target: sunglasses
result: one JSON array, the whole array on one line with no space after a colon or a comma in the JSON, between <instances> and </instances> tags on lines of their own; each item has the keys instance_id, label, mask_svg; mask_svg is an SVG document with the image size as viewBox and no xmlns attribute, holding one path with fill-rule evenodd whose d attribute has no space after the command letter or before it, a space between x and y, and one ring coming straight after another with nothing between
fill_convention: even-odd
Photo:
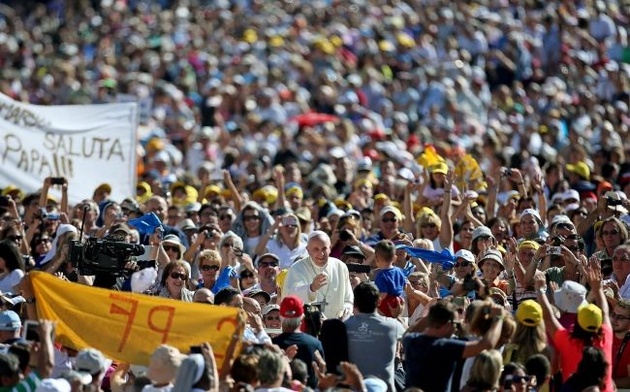
<instances>
[{"instance_id":1,"label":"sunglasses","mask_svg":"<svg viewBox=\"0 0 630 392\"><path fill-rule=\"evenodd\" d=\"M12 236L8 236L7 239L11 241L21 241L23 238L23 236L19 235L16 235Z\"/></svg>"},{"instance_id":2,"label":"sunglasses","mask_svg":"<svg viewBox=\"0 0 630 392\"><path fill-rule=\"evenodd\" d=\"M171 251L175 252L179 252L179 247L172 245L163 245L163 247L166 252Z\"/></svg>"},{"instance_id":3,"label":"sunglasses","mask_svg":"<svg viewBox=\"0 0 630 392\"><path fill-rule=\"evenodd\" d=\"M221 268L217 265L203 265L199 268L203 271L217 271Z\"/></svg>"},{"instance_id":4,"label":"sunglasses","mask_svg":"<svg viewBox=\"0 0 630 392\"><path fill-rule=\"evenodd\" d=\"M287 228L291 228L291 229L299 227L296 225L289 224L287 225L283 225L283 227Z\"/></svg>"},{"instance_id":5,"label":"sunglasses","mask_svg":"<svg viewBox=\"0 0 630 392\"><path fill-rule=\"evenodd\" d=\"M506 388L510 388L512 384L519 383L529 383L531 380L531 376L508 376L505 381L504 385Z\"/></svg>"},{"instance_id":6,"label":"sunglasses","mask_svg":"<svg viewBox=\"0 0 630 392\"><path fill-rule=\"evenodd\" d=\"M612 230L610 231L602 231L602 236L613 235L618 235L620 232L617 230Z\"/></svg>"},{"instance_id":7,"label":"sunglasses","mask_svg":"<svg viewBox=\"0 0 630 392\"><path fill-rule=\"evenodd\" d=\"M187 280L187 275L180 273L175 272L171 272L169 276L173 279L178 279L183 281Z\"/></svg>"},{"instance_id":8,"label":"sunglasses","mask_svg":"<svg viewBox=\"0 0 630 392\"><path fill-rule=\"evenodd\" d=\"M243 219L245 221L255 221L260 220L260 216L256 215L251 215L247 216L244 216Z\"/></svg>"},{"instance_id":9,"label":"sunglasses","mask_svg":"<svg viewBox=\"0 0 630 392\"><path fill-rule=\"evenodd\" d=\"M383 218L382 217L381 222L386 223L394 223L398 221L398 219L396 218Z\"/></svg>"},{"instance_id":10,"label":"sunglasses","mask_svg":"<svg viewBox=\"0 0 630 392\"><path fill-rule=\"evenodd\" d=\"M231 220L232 218L232 216L228 214L226 215L220 215L219 218L221 220Z\"/></svg>"},{"instance_id":11,"label":"sunglasses","mask_svg":"<svg viewBox=\"0 0 630 392\"><path fill-rule=\"evenodd\" d=\"M39 244L46 243L50 243L51 241L51 239L49 238L43 238L41 239L40 239L35 243Z\"/></svg>"},{"instance_id":12,"label":"sunglasses","mask_svg":"<svg viewBox=\"0 0 630 392\"><path fill-rule=\"evenodd\" d=\"M278 262L272 261L274 262L259 262L259 267L277 267L279 265Z\"/></svg>"},{"instance_id":13,"label":"sunglasses","mask_svg":"<svg viewBox=\"0 0 630 392\"><path fill-rule=\"evenodd\" d=\"M248 278L254 278L254 274L250 272L251 273L242 273L240 277L243 279Z\"/></svg>"},{"instance_id":14,"label":"sunglasses","mask_svg":"<svg viewBox=\"0 0 630 392\"><path fill-rule=\"evenodd\" d=\"M568 223L561 223L557 225L557 228L561 229L565 229L569 230L573 229L573 225Z\"/></svg>"},{"instance_id":15,"label":"sunglasses","mask_svg":"<svg viewBox=\"0 0 630 392\"><path fill-rule=\"evenodd\" d=\"M467 267L471 265L472 264L468 261L460 261L462 262L457 262L453 265L456 267Z\"/></svg>"},{"instance_id":16,"label":"sunglasses","mask_svg":"<svg viewBox=\"0 0 630 392\"><path fill-rule=\"evenodd\" d=\"M264 320L271 321L280 321L280 317L278 316L269 316L264 318L266 319Z\"/></svg>"}]
</instances>

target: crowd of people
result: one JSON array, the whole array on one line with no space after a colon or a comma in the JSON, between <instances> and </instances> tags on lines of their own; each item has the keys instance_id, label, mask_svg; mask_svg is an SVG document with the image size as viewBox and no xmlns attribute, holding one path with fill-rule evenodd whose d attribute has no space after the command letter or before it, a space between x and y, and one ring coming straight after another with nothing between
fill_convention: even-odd
<instances>
[{"instance_id":1,"label":"crowd of people","mask_svg":"<svg viewBox=\"0 0 630 392\"><path fill-rule=\"evenodd\" d=\"M81 188L81 179L45 178L40 189L24 189L0 181L0 288L3 310L0 314L0 391L275 391L344 388L360 391L611 391L630 387L630 200L630 48L628 41L630 6L626 0L539 1L535 0L358 0L354 1L168 0L54 0L26 2L9 0L0 5L0 92L16 100L41 105L94 104L134 101L139 103L137 191L118 201L107 181L95 189L82 189L86 199L77 204L68 200L68 188ZM39 320L29 274L37 269L78 284L145 293L167 299L241 308L247 315L243 350L232 357L228 373L218 371L211 345L203 342L191 353L158 342L147 366L113 362L96 349L54 345L54 320L40 320L37 337L21 334L24 319ZM122 275L88 274L77 265L76 244L89 238L144 245L145 255L123 260ZM155 262L150 282L133 283L148 259ZM158 221L149 232L137 223ZM61 199L49 195L51 188L61 191Z\"/></svg>"}]
</instances>

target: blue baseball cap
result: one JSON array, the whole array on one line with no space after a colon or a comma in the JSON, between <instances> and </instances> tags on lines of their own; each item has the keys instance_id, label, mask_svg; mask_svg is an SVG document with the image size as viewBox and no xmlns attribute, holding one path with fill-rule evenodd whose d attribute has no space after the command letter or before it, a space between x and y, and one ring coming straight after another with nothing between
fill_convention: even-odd
<instances>
[{"instance_id":1,"label":"blue baseball cap","mask_svg":"<svg viewBox=\"0 0 630 392\"><path fill-rule=\"evenodd\" d=\"M15 311L8 310L0 312L0 331L13 331L18 330L21 326L22 322L19 316Z\"/></svg>"}]
</instances>

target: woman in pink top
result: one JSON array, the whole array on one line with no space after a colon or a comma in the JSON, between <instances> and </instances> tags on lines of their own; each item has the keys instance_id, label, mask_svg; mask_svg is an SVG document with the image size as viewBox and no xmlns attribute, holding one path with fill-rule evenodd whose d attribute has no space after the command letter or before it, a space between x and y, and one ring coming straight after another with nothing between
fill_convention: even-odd
<instances>
[{"instance_id":1,"label":"woman in pink top","mask_svg":"<svg viewBox=\"0 0 630 392\"><path fill-rule=\"evenodd\" d=\"M543 308L546 327L553 337L554 344L559 354L563 383L577 370L585 346L591 346L601 349L608 364L605 380L605 388L601 391L614 392L611 369L613 333L609 317L609 309L601 285L602 280L600 268L594 260L584 266L585 274L592 291L595 295L595 301L599 306L591 304L581 306L578 310L577 321L571 330L565 329L553 315L551 306L546 295L546 281L544 273L536 272L535 283L539 302Z\"/></svg>"}]
</instances>

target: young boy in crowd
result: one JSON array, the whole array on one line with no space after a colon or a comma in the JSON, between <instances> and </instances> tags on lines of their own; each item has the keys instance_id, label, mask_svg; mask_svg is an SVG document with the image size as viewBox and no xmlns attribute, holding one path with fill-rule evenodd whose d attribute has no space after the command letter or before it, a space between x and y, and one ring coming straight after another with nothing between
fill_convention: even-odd
<instances>
[{"instance_id":1,"label":"young boy in crowd","mask_svg":"<svg viewBox=\"0 0 630 392\"><path fill-rule=\"evenodd\" d=\"M375 256L376 264L379 269L374 280L380 292L380 297L379 310L384 316L391 317L395 317L399 315L392 314L392 310L399 308L404 302L402 297L407 280L406 276L400 268L393 265L396 258L396 248L393 242L388 240L379 241L375 246Z\"/></svg>"}]
</instances>

